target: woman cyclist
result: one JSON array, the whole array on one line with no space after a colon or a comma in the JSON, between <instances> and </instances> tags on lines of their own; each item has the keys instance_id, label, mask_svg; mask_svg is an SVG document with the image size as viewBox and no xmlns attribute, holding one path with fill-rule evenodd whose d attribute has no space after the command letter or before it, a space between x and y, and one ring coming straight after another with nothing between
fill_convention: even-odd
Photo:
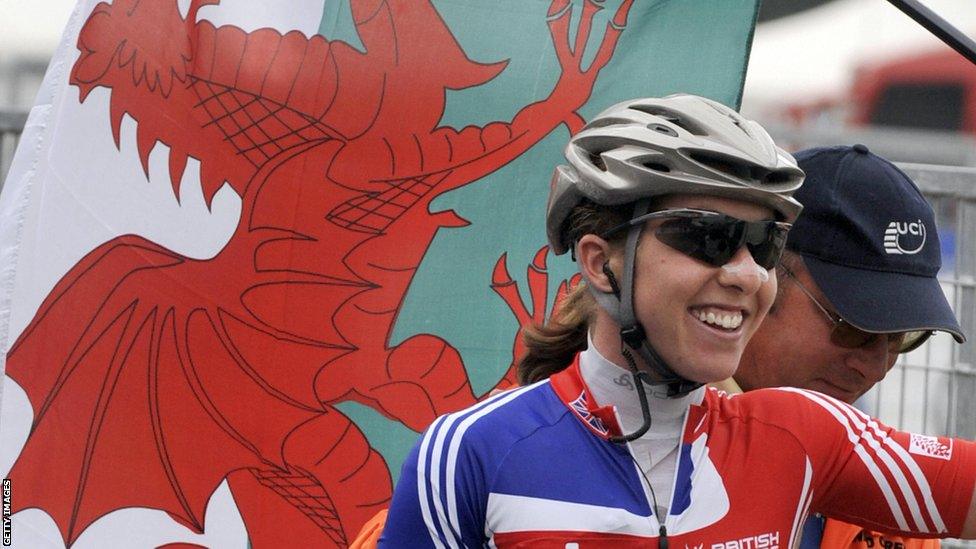
<instances>
[{"instance_id":1,"label":"woman cyclist","mask_svg":"<svg viewBox=\"0 0 976 549\"><path fill-rule=\"evenodd\" d=\"M565 153L569 164L555 169L547 211L548 238L554 253L572 252L584 281L563 303L551 322L527 335L529 352L518 367L523 387L496 396L466 410L436 419L405 461L380 544L392 547L667 547L793 547L806 514L815 511L884 531L935 537L976 537L976 443L897 432L829 397L799 389L770 389L731 397L702 385L732 375L747 342L765 316L777 291L773 269L783 248L789 226L802 207L791 197L804 175L762 128L721 104L688 94L623 102L601 113L570 141Z\"/></svg>"}]
</instances>

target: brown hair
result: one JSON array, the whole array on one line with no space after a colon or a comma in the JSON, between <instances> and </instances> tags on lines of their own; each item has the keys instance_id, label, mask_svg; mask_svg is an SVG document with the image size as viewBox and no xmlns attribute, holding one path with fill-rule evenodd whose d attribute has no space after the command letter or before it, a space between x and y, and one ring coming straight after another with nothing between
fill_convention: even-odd
<instances>
[{"instance_id":1,"label":"brown hair","mask_svg":"<svg viewBox=\"0 0 976 549\"><path fill-rule=\"evenodd\" d=\"M527 351L519 362L517 369L520 383L527 384L545 379L569 366L576 354L586 349L588 328L597 306L596 302L585 283L580 283L565 296L557 305L553 315L546 324L526 327L523 336ZM618 206L601 206L589 201L585 201L573 209L568 217L562 232L572 247L585 234L603 234L612 228L625 222L631 217L632 205ZM611 239L611 243L620 243L626 236L627 231L623 231Z\"/></svg>"}]
</instances>

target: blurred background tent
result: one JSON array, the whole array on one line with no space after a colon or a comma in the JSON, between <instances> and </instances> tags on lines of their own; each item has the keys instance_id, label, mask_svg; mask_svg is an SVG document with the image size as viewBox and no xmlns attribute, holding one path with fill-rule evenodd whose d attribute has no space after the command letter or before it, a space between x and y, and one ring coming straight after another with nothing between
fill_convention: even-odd
<instances>
[{"instance_id":1,"label":"blurred background tent","mask_svg":"<svg viewBox=\"0 0 976 549\"><path fill-rule=\"evenodd\" d=\"M974 66L893 6L882 0L834 0L825 2L764 2L763 12L782 16L760 23L755 35L742 108L743 113L758 118L771 129L774 136L794 147L850 141L868 141L872 149L897 161L976 166L976 72ZM927 0L922 2L969 37L976 36L976 10L969 0ZM787 14L785 8L808 8Z\"/></svg>"}]
</instances>

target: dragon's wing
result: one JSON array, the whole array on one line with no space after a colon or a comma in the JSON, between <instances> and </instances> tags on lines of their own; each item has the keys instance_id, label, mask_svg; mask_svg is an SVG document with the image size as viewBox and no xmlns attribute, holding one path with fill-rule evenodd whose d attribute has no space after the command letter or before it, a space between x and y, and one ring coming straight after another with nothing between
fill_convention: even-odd
<instances>
[{"instance_id":1,"label":"dragon's wing","mask_svg":"<svg viewBox=\"0 0 976 549\"><path fill-rule=\"evenodd\" d=\"M356 288L293 278L290 283L228 273L216 260L196 262L137 237L127 236L108 242L87 255L56 285L8 355L7 374L25 389L35 414L30 435L9 476L19 488L14 511L36 507L51 514L69 545L94 520L115 509L134 506L162 509L197 531L202 531L207 500L220 481L231 471L245 467L274 467L282 464L282 442L294 427L323 413L312 392L313 380L321 365L348 351L335 334L324 333L322 341L288 333L262 319L270 308L261 301L280 298L280 292L260 294L260 288L291 288L291 299L319 299L319 306L336 308L323 300L346 300ZM244 291L235 279L245 280Z\"/></svg>"}]
</instances>

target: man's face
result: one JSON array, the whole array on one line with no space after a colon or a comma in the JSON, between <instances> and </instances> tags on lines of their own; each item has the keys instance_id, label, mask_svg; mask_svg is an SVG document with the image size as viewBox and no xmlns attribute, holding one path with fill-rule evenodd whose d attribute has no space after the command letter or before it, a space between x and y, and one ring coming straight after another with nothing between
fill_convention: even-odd
<instances>
[{"instance_id":1,"label":"man's face","mask_svg":"<svg viewBox=\"0 0 976 549\"><path fill-rule=\"evenodd\" d=\"M734 378L745 391L768 387L790 386L819 391L850 404L883 378L896 361L897 354L890 351L886 338L876 338L861 348L849 349L831 343L830 336L833 325L816 304L796 286L796 281L785 275L780 279L781 293L778 300L747 346ZM827 309L835 311L800 261L793 261L789 266L801 284Z\"/></svg>"}]
</instances>

